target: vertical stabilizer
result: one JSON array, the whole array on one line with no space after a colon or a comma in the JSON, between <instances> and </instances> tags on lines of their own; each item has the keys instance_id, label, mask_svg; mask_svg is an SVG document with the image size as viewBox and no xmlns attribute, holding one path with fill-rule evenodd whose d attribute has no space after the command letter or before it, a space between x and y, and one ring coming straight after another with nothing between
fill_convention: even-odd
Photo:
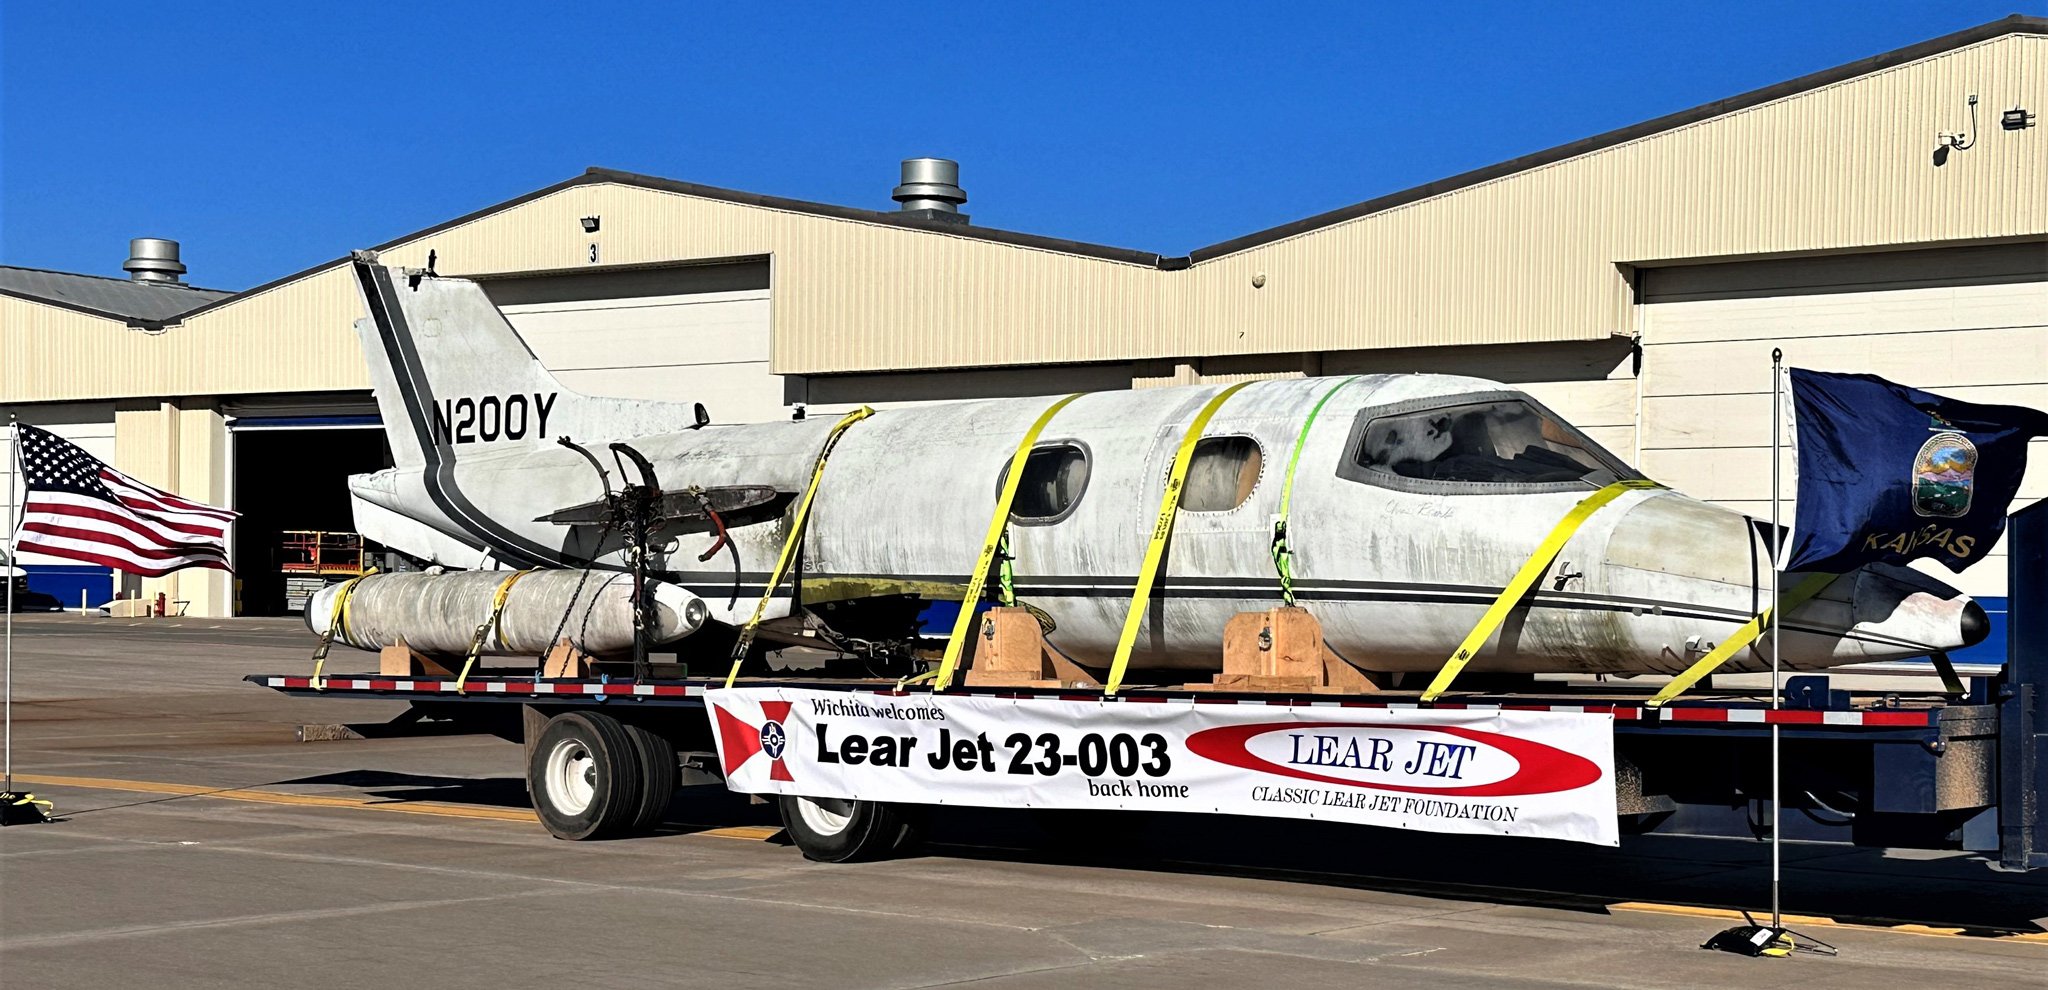
<instances>
[{"instance_id":1,"label":"vertical stabilizer","mask_svg":"<svg viewBox=\"0 0 2048 990\"><path fill-rule=\"evenodd\" d=\"M369 315L356 325L397 466L411 469L454 461L470 454L550 444L567 435L582 443L678 431L696 424L694 409L687 404L584 396L562 386L536 357L476 282L378 265L372 252L357 252L352 267Z\"/></svg>"}]
</instances>

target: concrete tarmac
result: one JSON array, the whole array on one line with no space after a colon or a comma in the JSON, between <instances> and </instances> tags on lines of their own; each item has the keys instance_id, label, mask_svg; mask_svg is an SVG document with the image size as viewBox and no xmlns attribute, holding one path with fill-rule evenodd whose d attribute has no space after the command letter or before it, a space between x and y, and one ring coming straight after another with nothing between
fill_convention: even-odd
<instances>
[{"instance_id":1,"label":"concrete tarmac","mask_svg":"<svg viewBox=\"0 0 2048 990\"><path fill-rule=\"evenodd\" d=\"M1644 837L1610 850L1553 842L1429 837L1357 827L1231 819L1089 817L1052 831L1021 813L957 813L934 820L935 843L919 857L860 865L810 864L780 838L770 811L711 787L680 794L662 835L580 844L550 839L527 811L516 745L476 735L297 744L299 723L386 720L402 709L392 703L290 699L239 681L243 674L305 671L313 641L295 621L16 617L16 779L56 803L62 822L0 830L0 985L10 990L87 987L642 987L1094 987L1367 984L1456 988L1959 985L1976 989L2048 986L2048 876L1996 874L1968 856L1788 845L1786 910L1819 917L1792 926L1840 947L1842 956L1757 960L1697 950L1731 909L1761 906L1766 852L1762 844ZM366 669L374 658L344 651L329 670Z\"/></svg>"}]
</instances>

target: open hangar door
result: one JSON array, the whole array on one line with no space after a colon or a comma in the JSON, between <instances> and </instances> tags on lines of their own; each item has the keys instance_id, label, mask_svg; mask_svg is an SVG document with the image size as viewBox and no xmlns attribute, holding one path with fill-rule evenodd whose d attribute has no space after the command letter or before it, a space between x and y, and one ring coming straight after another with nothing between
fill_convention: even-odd
<instances>
[{"instance_id":1,"label":"open hangar door","mask_svg":"<svg viewBox=\"0 0 2048 990\"><path fill-rule=\"evenodd\" d=\"M767 258L754 258L647 268L625 268L479 277L479 283L537 357L567 388L590 395L703 403L718 423L762 422L787 418L781 379L770 371L770 270Z\"/></svg>"},{"instance_id":2,"label":"open hangar door","mask_svg":"<svg viewBox=\"0 0 2048 990\"><path fill-rule=\"evenodd\" d=\"M301 555L286 552L287 533L306 532L354 535L354 527L347 488L348 475L373 472L393 465L391 453L372 400L366 395L327 402L286 405L253 401L227 404L233 508L242 514L235 524L232 548L237 616L274 616L294 614L287 606L287 563L301 563ZM318 571L299 571L292 576L319 577ZM327 581L343 577L332 565Z\"/></svg>"},{"instance_id":3,"label":"open hangar door","mask_svg":"<svg viewBox=\"0 0 2048 990\"><path fill-rule=\"evenodd\" d=\"M1770 510L1770 361L1773 347L1783 348L1785 365L1827 371L1861 372L1968 401L2048 409L2048 243L2035 241L1639 269L1637 282L1643 358L1641 377L1641 466L1647 474L1689 494L1768 520ZM1959 665L1995 666L2005 661L2008 564L2003 540L1984 559L1958 575L1925 559L1913 565L1979 600L1993 621L1987 641L1952 656ZM2048 495L2048 439L2035 439L2013 512ZM1788 523L1796 490L1789 453L1782 489Z\"/></svg>"}]
</instances>

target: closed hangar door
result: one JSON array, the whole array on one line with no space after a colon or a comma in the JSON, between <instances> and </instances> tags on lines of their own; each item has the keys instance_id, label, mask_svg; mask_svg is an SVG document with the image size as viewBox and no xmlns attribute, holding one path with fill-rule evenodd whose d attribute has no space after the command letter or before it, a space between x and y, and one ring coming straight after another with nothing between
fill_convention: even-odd
<instances>
[{"instance_id":1,"label":"closed hangar door","mask_svg":"<svg viewBox=\"0 0 2048 990\"><path fill-rule=\"evenodd\" d=\"M1768 520L1770 483L1771 350L1782 347L1787 366L1868 374L1968 401L2048 408L2048 241L1703 265L1639 268L1638 286L1643 365L1641 377L1641 465L1647 474L1681 490ZM1989 640L1954 657L1960 663L1995 665L2004 661L2007 557L2002 543L1960 575L1925 560L1914 565L1980 599L1994 621ZM2015 510L2048 495L2048 439L2033 442ZM1794 486L1789 454L1782 488L1789 523Z\"/></svg>"},{"instance_id":2,"label":"closed hangar door","mask_svg":"<svg viewBox=\"0 0 2048 990\"><path fill-rule=\"evenodd\" d=\"M770 312L769 263L764 259L661 267L480 278L480 283L541 362L569 389L592 395L704 403L716 423L760 422L786 417L782 381L769 370Z\"/></svg>"},{"instance_id":3,"label":"closed hangar door","mask_svg":"<svg viewBox=\"0 0 2048 990\"><path fill-rule=\"evenodd\" d=\"M115 570L99 564L23 551L16 562L26 574L30 591L51 597L65 608L90 609L106 603L116 595ZM75 445L106 464L120 466L115 442L115 404L107 402L25 405L12 407L22 425L41 428ZM25 481L13 474L18 461L9 431L0 430L0 500L12 492L13 504L5 509L7 522L17 521L19 509L26 497ZM0 524L0 574L4 574L8 552L5 526ZM27 602L17 602L17 607L26 609ZM47 600L37 599L41 606L47 606Z\"/></svg>"},{"instance_id":4,"label":"closed hangar door","mask_svg":"<svg viewBox=\"0 0 2048 990\"><path fill-rule=\"evenodd\" d=\"M223 403L230 443L229 469L233 508L241 514L233 527L230 551L234 566L234 614L252 616L296 615L317 588L358 575L375 563L376 547L365 547L357 534L347 486L349 475L376 472L394 463L373 399L366 393L298 397L248 397Z\"/></svg>"}]
</instances>

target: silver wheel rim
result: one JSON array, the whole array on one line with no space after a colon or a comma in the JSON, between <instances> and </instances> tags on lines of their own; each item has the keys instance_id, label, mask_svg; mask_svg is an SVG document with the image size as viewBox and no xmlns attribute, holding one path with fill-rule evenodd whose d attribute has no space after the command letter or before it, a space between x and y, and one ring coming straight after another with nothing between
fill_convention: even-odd
<instances>
[{"instance_id":1,"label":"silver wheel rim","mask_svg":"<svg viewBox=\"0 0 2048 990\"><path fill-rule=\"evenodd\" d=\"M596 759L581 740L567 739L556 744L548 755L542 780L551 804L566 816L581 815L591 804L596 788Z\"/></svg>"},{"instance_id":2,"label":"silver wheel rim","mask_svg":"<svg viewBox=\"0 0 2048 990\"><path fill-rule=\"evenodd\" d=\"M821 835L830 836L839 834L849 826L854 810L854 802L844 799L796 797L799 816L811 830Z\"/></svg>"}]
</instances>

